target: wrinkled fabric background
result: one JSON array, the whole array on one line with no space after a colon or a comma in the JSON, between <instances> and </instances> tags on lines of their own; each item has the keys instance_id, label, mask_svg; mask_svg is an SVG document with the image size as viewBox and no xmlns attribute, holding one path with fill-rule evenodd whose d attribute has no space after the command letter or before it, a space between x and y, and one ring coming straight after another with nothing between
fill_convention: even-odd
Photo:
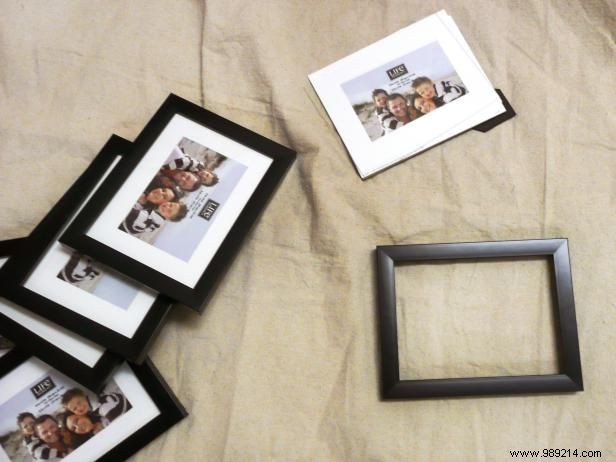
<instances>
[{"instance_id":1,"label":"wrinkled fabric background","mask_svg":"<svg viewBox=\"0 0 616 462\"><path fill-rule=\"evenodd\" d=\"M555 448L602 450L603 460L616 458L616 404L613 379L616 335L616 242L615 55L616 5L611 1L307 1L24 1L1 0L0 9L0 239L25 236L84 169L113 132L132 140L171 91L298 151L298 159L229 270L201 318L181 306L173 312L150 355L191 415L135 456L133 460L318 461L509 461L509 450ZM585 387L579 394L380 402L374 247L379 244L519 239L568 236L569 240ZM519 116L486 134L469 132L362 183L306 75L444 7L454 18L492 82L507 95ZM425 270L429 273L399 273L421 289L401 291L402 359L409 374L420 368L426 374L548 372L555 366L545 287L545 268L533 261L489 271L479 264ZM474 312L453 315L448 303Z\"/></svg>"}]
</instances>

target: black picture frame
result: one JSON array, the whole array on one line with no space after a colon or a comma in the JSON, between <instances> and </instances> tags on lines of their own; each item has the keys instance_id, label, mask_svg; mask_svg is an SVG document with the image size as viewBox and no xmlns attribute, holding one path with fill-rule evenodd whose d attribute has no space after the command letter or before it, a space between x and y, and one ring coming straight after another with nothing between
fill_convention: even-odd
<instances>
[{"instance_id":1,"label":"black picture frame","mask_svg":"<svg viewBox=\"0 0 616 462\"><path fill-rule=\"evenodd\" d=\"M2 371L12 370L20 364L26 359L30 356L30 354L18 348L13 347L8 351L4 355L0 356L0 376L2 375Z\"/></svg>"},{"instance_id":2,"label":"black picture frame","mask_svg":"<svg viewBox=\"0 0 616 462\"><path fill-rule=\"evenodd\" d=\"M295 152L178 96L171 94L165 101L135 140L131 155L122 160L113 176L106 179L88 203L62 236L60 241L141 282L158 292L166 295L201 313L216 285L236 254L251 228L281 182L296 156ZM271 164L222 241L215 254L193 287L189 287L151 267L87 235L88 230L117 191L139 164L159 135L175 115L179 115L271 159Z\"/></svg>"},{"instance_id":3,"label":"black picture frame","mask_svg":"<svg viewBox=\"0 0 616 462\"><path fill-rule=\"evenodd\" d=\"M583 384L568 245L567 238L530 240L381 246L376 247L381 366L381 389L383 399L411 399L479 395L523 394L540 393L574 392L583 390ZM415 262L473 259L502 259L512 257L530 257L545 256L551 261L558 328L559 374L487 377L453 378L417 380L400 380L397 332L395 276L395 264L411 264Z\"/></svg>"},{"instance_id":4,"label":"black picture frame","mask_svg":"<svg viewBox=\"0 0 616 462\"><path fill-rule=\"evenodd\" d=\"M54 242L65 225L81 206L84 200L96 186L117 157L129 152L132 147L132 143L113 134L84 172L28 236L26 245L19 246L12 252L11 257L0 270L0 278L3 282L0 294L4 297L27 309L103 346L132 362L139 364L144 361L148 350L159 332L171 307L172 301L167 297L158 295L135 331L130 338L66 307L58 300L54 301L28 288L24 284L30 274L39 264L40 259Z\"/></svg>"},{"instance_id":5,"label":"black picture frame","mask_svg":"<svg viewBox=\"0 0 616 462\"><path fill-rule=\"evenodd\" d=\"M0 334L8 339L21 350L30 354L35 355L61 372L93 391L98 391L113 371L122 361L121 357L107 350L103 354L92 368L90 367L36 333L0 312ZM4 241L0 241L0 258L11 257L13 251L27 244L27 238L19 238ZM13 348L8 354L12 356L18 348Z\"/></svg>"},{"instance_id":6,"label":"black picture frame","mask_svg":"<svg viewBox=\"0 0 616 462\"><path fill-rule=\"evenodd\" d=\"M146 358L141 365L127 363L160 412L160 414L115 446L97 460L99 462L114 462L127 459L186 417L188 413L168 385L156 367L150 359ZM34 355L16 347L0 359L0 378L11 372Z\"/></svg>"}]
</instances>

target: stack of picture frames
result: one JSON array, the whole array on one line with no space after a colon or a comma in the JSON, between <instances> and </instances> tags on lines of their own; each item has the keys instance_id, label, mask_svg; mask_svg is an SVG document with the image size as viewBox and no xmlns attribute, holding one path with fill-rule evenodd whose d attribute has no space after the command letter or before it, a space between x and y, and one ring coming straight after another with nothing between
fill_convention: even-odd
<instances>
[{"instance_id":1,"label":"stack of picture frames","mask_svg":"<svg viewBox=\"0 0 616 462\"><path fill-rule=\"evenodd\" d=\"M170 94L133 143L113 135L86 170L26 238L0 241L0 461L57 460L124 460L188 414L146 355L176 301L200 313L255 221L296 157L293 151L179 97Z\"/></svg>"}]
</instances>

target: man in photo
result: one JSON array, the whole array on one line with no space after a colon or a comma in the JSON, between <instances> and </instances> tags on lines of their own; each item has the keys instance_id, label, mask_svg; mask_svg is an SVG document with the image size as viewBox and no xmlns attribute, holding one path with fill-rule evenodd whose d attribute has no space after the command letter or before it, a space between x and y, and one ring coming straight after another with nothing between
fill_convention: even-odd
<instances>
[{"instance_id":1,"label":"man in photo","mask_svg":"<svg viewBox=\"0 0 616 462\"><path fill-rule=\"evenodd\" d=\"M55 418L48 414L43 414L34 421L35 433L40 441L31 453L35 460L43 460L51 462L59 461L68 454L69 448L64 444L62 432Z\"/></svg>"},{"instance_id":2,"label":"man in photo","mask_svg":"<svg viewBox=\"0 0 616 462\"><path fill-rule=\"evenodd\" d=\"M402 126L407 124L413 120L412 114L409 108L405 97L398 93L393 93L388 97L387 102L388 109L391 114L395 117L398 123L392 128L386 130L386 134Z\"/></svg>"},{"instance_id":3,"label":"man in photo","mask_svg":"<svg viewBox=\"0 0 616 462\"><path fill-rule=\"evenodd\" d=\"M22 412L17 417L17 423L23 439L23 444L34 461L55 460L61 458L62 456L56 448L51 448L36 435L35 428L35 424L36 418L31 412Z\"/></svg>"}]
</instances>

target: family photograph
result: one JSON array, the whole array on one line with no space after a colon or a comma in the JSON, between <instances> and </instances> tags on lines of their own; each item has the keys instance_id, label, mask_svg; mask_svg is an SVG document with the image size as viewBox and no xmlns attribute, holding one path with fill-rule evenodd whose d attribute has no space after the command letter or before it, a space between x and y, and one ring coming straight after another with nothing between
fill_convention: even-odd
<instances>
[{"instance_id":1,"label":"family photograph","mask_svg":"<svg viewBox=\"0 0 616 462\"><path fill-rule=\"evenodd\" d=\"M239 182L247 167L240 163L187 138L182 138L178 144L172 148L168 157L144 190L136 199L127 215L119 225L120 230L148 243L185 261L189 261L195 249L205 237L211 225L219 214L220 210Z\"/></svg>"},{"instance_id":2,"label":"family photograph","mask_svg":"<svg viewBox=\"0 0 616 462\"><path fill-rule=\"evenodd\" d=\"M54 462L65 458L82 445L110 426L116 419L130 410L132 406L117 385L111 380L98 395L82 388L64 376L52 370L34 383L19 392L6 402L0 406L0 444L5 455L12 462L35 462L39 461Z\"/></svg>"},{"instance_id":3,"label":"family photograph","mask_svg":"<svg viewBox=\"0 0 616 462\"><path fill-rule=\"evenodd\" d=\"M434 42L393 61L389 62L342 85L343 90L352 106L355 113L372 142L436 110L441 107L454 101L468 93L467 89L438 43Z\"/></svg>"}]
</instances>

